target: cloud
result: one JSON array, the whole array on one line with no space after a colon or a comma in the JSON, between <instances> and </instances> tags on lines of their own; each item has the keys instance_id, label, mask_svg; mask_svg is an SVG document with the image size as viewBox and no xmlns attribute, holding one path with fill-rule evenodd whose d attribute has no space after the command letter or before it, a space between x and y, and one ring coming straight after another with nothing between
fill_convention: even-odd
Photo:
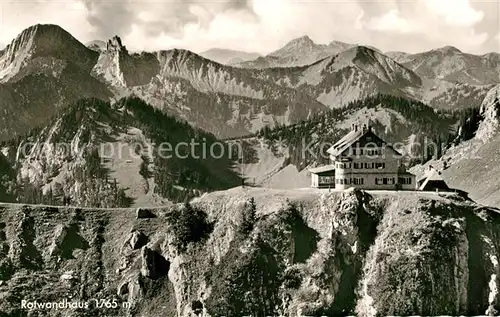
<instances>
[{"instance_id":1,"label":"cloud","mask_svg":"<svg viewBox=\"0 0 500 317\"><path fill-rule=\"evenodd\" d=\"M408 20L400 16L400 12L396 9L394 9L381 16L372 18L368 23L367 26L370 29L378 31L385 31L403 33L407 33L415 31L415 26L411 24Z\"/></svg>"},{"instance_id":2,"label":"cloud","mask_svg":"<svg viewBox=\"0 0 500 317\"><path fill-rule=\"evenodd\" d=\"M489 36L488 32L475 30L475 25L482 21L485 16L483 11L473 8L467 0L418 0L410 2L394 2L391 9L373 16L366 24L367 29L373 31L372 36L373 41L379 44L386 43L385 48L389 50L398 50L414 52L450 45L456 46L465 51L478 52L490 47L487 43ZM494 29L499 24L488 24L489 29ZM406 35L410 38L405 38L399 35Z\"/></svg>"},{"instance_id":3,"label":"cloud","mask_svg":"<svg viewBox=\"0 0 500 317\"><path fill-rule=\"evenodd\" d=\"M94 33L96 37L107 38L112 36L117 33L123 35L129 34L132 30L132 25L141 28L146 36L151 37L159 36L162 34L168 34L172 36L182 36L183 29L187 24L196 22L203 26L205 26L218 15L223 13L228 10L244 10L248 8L247 2L239 0L230 0L210 1L194 0L185 2L168 0L164 1L148 0L132 2L124 1L84 0L88 11L87 16L88 21L94 28Z\"/></svg>"},{"instance_id":4,"label":"cloud","mask_svg":"<svg viewBox=\"0 0 500 317\"><path fill-rule=\"evenodd\" d=\"M92 27L86 19L86 15L87 11L83 3L76 1L67 2L57 1L21 1L17 2L0 0L0 42L9 43L23 30L37 23L48 24L56 24L63 27L74 36L79 39L85 41L89 40Z\"/></svg>"},{"instance_id":5,"label":"cloud","mask_svg":"<svg viewBox=\"0 0 500 317\"><path fill-rule=\"evenodd\" d=\"M137 1L101 0L73 0L66 2L58 0L35 0L29 3L0 0L3 10L0 32L0 42L8 43L23 29L35 23L50 23L59 24L83 42L98 39L105 40L118 34L130 50L155 50L176 47L191 49L198 52L214 47L226 48L267 53L277 49L296 37L308 35L317 43L327 43L333 40L377 46L383 50L422 51L445 45L453 45L468 51L482 51L495 48L493 38L499 31L498 20L492 6L488 7L464 0L423 0L405 1L393 0L377 1L355 0L336 1L296 0L221 0L212 1L200 0L181 1L177 0L145 0Z\"/></svg>"},{"instance_id":6,"label":"cloud","mask_svg":"<svg viewBox=\"0 0 500 317\"><path fill-rule=\"evenodd\" d=\"M470 27L481 21L484 17L484 13L473 8L468 0L423 0L424 4L432 11L438 14L439 16L444 17L445 21L448 25L455 26L459 26Z\"/></svg>"}]
</instances>

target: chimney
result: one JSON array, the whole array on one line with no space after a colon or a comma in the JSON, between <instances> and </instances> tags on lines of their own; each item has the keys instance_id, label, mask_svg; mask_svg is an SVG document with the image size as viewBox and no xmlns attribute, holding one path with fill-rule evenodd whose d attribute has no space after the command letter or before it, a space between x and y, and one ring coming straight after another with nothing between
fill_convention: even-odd
<instances>
[{"instance_id":1,"label":"chimney","mask_svg":"<svg viewBox=\"0 0 500 317\"><path fill-rule=\"evenodd\" d=\"M363 126L363 132L366 132L367 128L365 123Z\"/></svg>"},{"instance_id":2,"label":"chimney","mask_svg":"<svg viewBox=\"0 0 500 317\"><path fill-rule=\"evenodd\" d=\"M358 130L358 125L354 125L354 131L357 132Z\"/></svg>"},{"instance_id":3,"label":"chimney","mask_svg":"<svg viewBox=\"0 0 500 317\"><path fill-rule=\"evenodd\" d=\"M352 124L351 129L353 131L355 131L355 124Z\"/></svg>"}]
</instances>

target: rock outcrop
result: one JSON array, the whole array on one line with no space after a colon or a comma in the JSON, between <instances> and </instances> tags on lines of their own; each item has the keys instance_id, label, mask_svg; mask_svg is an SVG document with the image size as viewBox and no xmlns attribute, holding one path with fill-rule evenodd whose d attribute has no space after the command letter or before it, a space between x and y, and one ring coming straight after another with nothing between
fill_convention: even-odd
<instances>
[{"instance_id":1,"label":"rock outcrop","mask_svg":"<svg viewBox=\"0 0 500 317\"><path fill-rule=\"evenodd\" d=\"M480 110L483 120L480 124L476 133L476 139L479 139L485 142L487 141L497 133L500 126L500 84L489 91L484 100L481 106Z\"/></svg>"},{"instance_id":2,"label":"rock outcrop","mask_svg":"<svg viewBox=\"0 0 500 317\"><path fill-rule=\"evenodd\" d=\"M0 252L5 255L0 262L0 297L0 311L10 314L24 314L15 300L22 296L25 300L49 301L55 298L70 298L84 302L96 297L118 303L116 308L67 311L73 316L211 316L270 315L293 316L313 315L330 316L346 315L369 316L394 315L494 315L500 307L499 284L500 216L497 210L485 208L449 194L401 192L389 194L370 194L356 189L342 193L298 190L281 191L277 190L237 188L227 191L208 194L191 202L192 209L205 215L210 229L205 236L194 239L188 232L200 227L200 222L190 223L187 216L180 225L175 215L187 207L181 205L158 211L158 217L144 222L136 219L134 210L97 210L82 212L76 222L73 210L62 208L56 213L45 211L39 206L24 210L14 205L0 205ZM89 244L85 247L72 248L72 258L63 256L55 267L52 259L40 256L57 244L60 250L76 234ZM181 236L189 238L180 249L178 241ZM56 223L76 223L79 230L68 225L62 227ZM142 239L143 235L149 238L141 243L120 247ZM254 215L241 221L247 214Z\"/></svg>"}]
</instances>

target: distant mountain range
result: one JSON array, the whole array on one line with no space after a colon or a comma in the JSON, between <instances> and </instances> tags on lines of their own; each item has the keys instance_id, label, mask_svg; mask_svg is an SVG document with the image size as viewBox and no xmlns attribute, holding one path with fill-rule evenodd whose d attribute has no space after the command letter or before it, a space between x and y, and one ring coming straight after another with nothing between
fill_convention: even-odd
<instances>
[{"instance_id":1,"label":"distant mountain range","mask_svg":"<svg viewBox=\"0 0 500 317\"><path fill-rule=\"evenodd\" d=\"M490 53L482 55L476 55L465 53L454 47L447 46L442 48L436 49L426 52L415 54L409 54L398 52L387 53L387 55L419 75L424 77L441 79L451 82L458 82L473 85L482 85L495 84L500 82L500 53Z\"/></svg>"},{"instance_id":2,"label":"distant mountain range","mask_svg":"<svg viewBox=\"0 0 500 317\"><path fill-rule=\"evenodd\" d=\"M256 59L262 56L258 53L250 53L242 51L234 50L213 48L213 49L208 50L201 53L199 55L207 59L212 60L221 64L232 65L241 63Z\"/></svg>"},{"instance_id":3,"label":"distant mountain range","mask_svg":"<svg viewBox=\"0 0 500 317\"><path fill-rule=\"evenodd\" d=\"M247 68L224 65L186 50L175 49L166 51L131 53L117 36L106 42L94 41L85 46L57 25L35 25L25 30L0 52L0 94L2 101L0 112L0 140L44 124L61 109L81 98L93 97L105 100L116 100L125 96L136 95L161 110L221 137L235 137L254 132L265 126L287 125L307 118L315 113L334 107L341 107L352 101L379 93L391 94L419 100L440 108L458 108L479 105L487 91L500 80L492 67L498 54L475 56L457 51L437 50L417 55L400 54L392 58L373 48L337 42L319 46L307 37L296 39L281 49L257 60L265 60L269 67ZM252 55L229 51L213 50L204 53L218 59L248 58ZM435 63L442 65L442 71L431 72Z\"/></svg>"},{"instance_id":4,"label":"distant mountain range","mask_svg":"<svg viewBox=\"0 0 500 317\"><path fill-rule=\"evenodd\" d=\"M237 64L236 66L247 68L259 68L282 67L290 67L310 65L329 56L335 55L341 52L357 46L359 45L351 44L338 41L333 41L327 45L314 43L308 36L304 36L291 41L281 48L264 56ZM376 50L378 49L372 48L370 48Z\"/></svg>"}]
</instances>

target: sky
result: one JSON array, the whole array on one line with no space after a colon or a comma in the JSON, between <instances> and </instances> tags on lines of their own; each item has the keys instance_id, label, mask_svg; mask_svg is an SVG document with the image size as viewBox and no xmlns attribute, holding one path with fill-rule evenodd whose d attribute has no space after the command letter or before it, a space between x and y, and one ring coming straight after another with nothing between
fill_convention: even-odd
<instances>
[{"instance_id":1,"label":"sky","mask_svg":"<svg viewBox=\"0 0 500 317\"><path fill-rule=\"evenodd\" d=\"M175 47L201 52L214 47L266 54L280 48L292 39L306 35L317 43L325 44L335 40L351 43L374 46L383 51L401 51L415 53L449 45L454 46L465 52L480 54L491 52L500 52L500 0L383 0L377 1L367 0L196 0L34 0L0 0L0 47L5 46L25 28L38 23L58 24L83 43L93 40L106 40L115 35L119 36L130 51L170 49Z\"/></svg>"}]
</instances>

